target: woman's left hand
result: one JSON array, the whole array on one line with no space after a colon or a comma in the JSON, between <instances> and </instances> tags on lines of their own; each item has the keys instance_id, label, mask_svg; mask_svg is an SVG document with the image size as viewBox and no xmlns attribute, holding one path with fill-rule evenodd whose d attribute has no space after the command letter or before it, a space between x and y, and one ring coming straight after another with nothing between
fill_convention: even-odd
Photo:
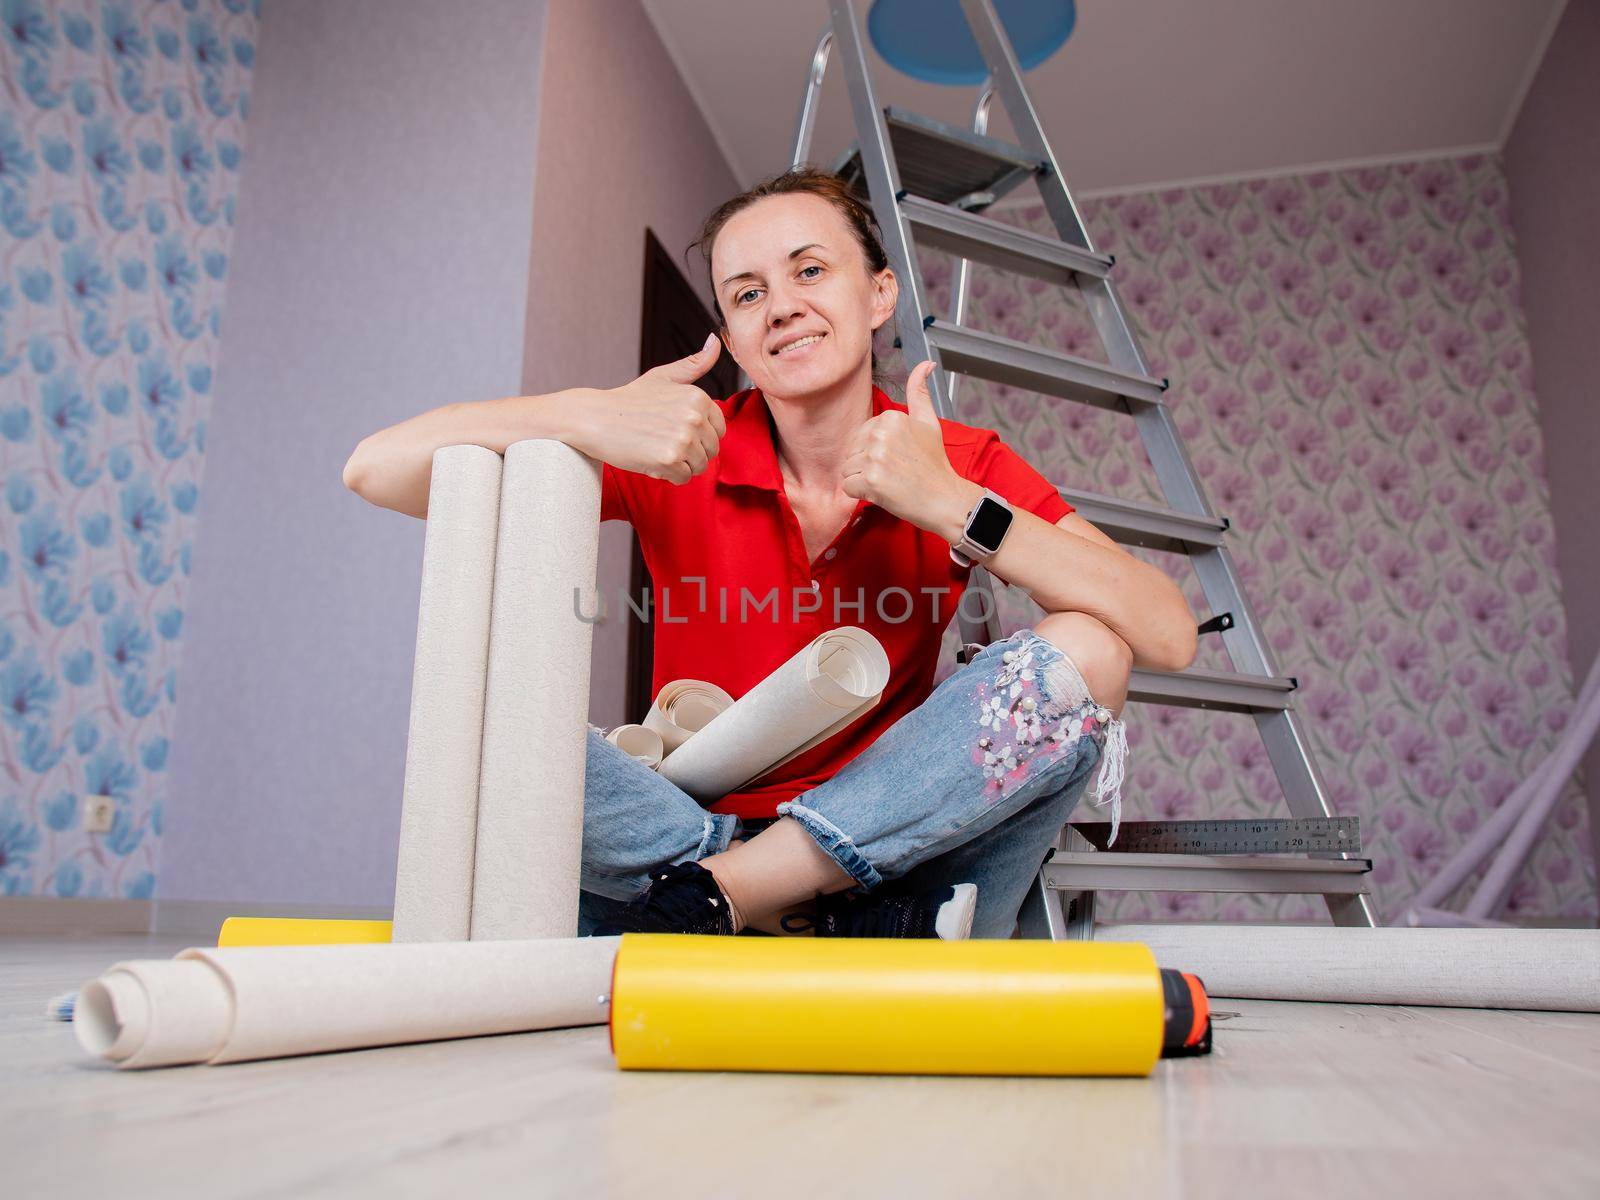
<instances>
[{"instance_id":1,"label":"woman's left hand","mask_svg":"<svg viewBox=\"0 0 1600 1200\"><path fill-rule=\"evenodd\" d=\"M907 380L907 412L889 408L862 424L846 448L841 488L852 497L863 498L924 529L949 537L949 518L958 508L963 519L982 488L957 474L946 456L940 424L926 384L935 365L928 359L916 364Z\"/></svg>"}]
</instances>

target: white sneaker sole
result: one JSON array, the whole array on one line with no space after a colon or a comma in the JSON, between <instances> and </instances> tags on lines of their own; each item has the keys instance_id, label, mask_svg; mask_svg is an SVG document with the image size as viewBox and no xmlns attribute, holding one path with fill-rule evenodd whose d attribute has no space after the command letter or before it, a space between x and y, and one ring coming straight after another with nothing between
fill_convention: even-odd
<instances>
[{"instance_id":1,"label":"white sneaker sole","mask_svg":"<svg viewBox=\"0 0 1600 1200\"><path fill-rule=\"evenodd\" d=\"M936 916L935 929L937 937L944 940L969 940L978 895L976 885L968 883L954 885L954 897L942 904Z\"/></svg>"}]
</instances>

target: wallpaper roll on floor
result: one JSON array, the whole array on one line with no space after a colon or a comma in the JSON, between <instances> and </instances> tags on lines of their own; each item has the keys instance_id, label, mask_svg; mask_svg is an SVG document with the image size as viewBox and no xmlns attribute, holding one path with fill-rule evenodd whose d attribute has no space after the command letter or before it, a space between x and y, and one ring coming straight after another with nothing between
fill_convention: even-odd
<instances>
[{"instance_id":1,"label":"wallpaper roll on floor","mask_svg":"<svg viewBox=\"0 0 1600 1200\"><path fill-rule=\"evenodd\" d=\"M236 917L226 918L219 931L216 945L223 947L388 943L394 941L392 921L369 919Z\"/></svg>"},{"instance_id":2,"label":"wallpaper roll on floor","mask_svg":"<svg viewBox=\"0 0 1600 1200\"><path fill-rule=\"evenodd\" d=\"M1199 977L1213 997L1386 1004L1582 1011L1600 1011L1600 931L1552 929L1358 928L1227 925L1108 925L1096 930L1096 940L1145 943L1162 966L1182 969Z\"/></svg>"},{"instance_id":3,"label":"wallpaper roll on floor","mask_svg":"<svg viewBox=\"0 0 1600 1200\"><path fill-rule=\"evenodd\" d=\"M606 735L609 742L653 769L658 767L664 755L664 743L660 734L647 726L639 724L626 724L616 728Z\"/></svg>"},{"instance_id":4,"label":"wallpaper roll on floor","mask_svg":"<svg viewBox=\"0 0 1600 1200\"><path fill-rule=\"evenodd\" d=\"M699 800L715 800L823 741L878 703L889 676L889 661L881 644L870 632L857 627L841 627L823 633L669 754L660 764L659 773Z\"/></svg>"},{"instance_id":5,"label":"wallpaper roll on floor","mask_svg":"<svg viewBox=\"0 0 1600 1200\"><path fill-rule=\"evenodd\" d=\"M481 445L444 446L434 453L426 526L394 902L394 940L404 942L462 940L469 938L487 661L502 469L501 455Z\"/></svg>"},{"instance_id":6,"label":"wallpaper roll on floor","mask_svg":"<svg viewBox=\"0 0 1600 1200\"><path fill-rule=\"evenodd\" d=\"M517 441L506 449L502 480L479 794L471 928L472 940L571 937L576 935L593 622L597 610L596 579L601 474L599 464L556 440Z\"/></svg>"},{"instance_id":7,"label":"wallpaper roll on floor","mask_svg":"<svg viewBox=\"0 0 1600 1200\"><path fill-rule=\"evenodd\" d=\"M79 1043L86 1051L124 1068L231 1062L423 1041L604 1023L618 938L576 938L480 943L187 948L171 960L120 961L81 989L72 1019Z\"/></svg>"},{"instance_id":8,"label":"wallpaper roll on floor","mask_svg":"<svg viewBox=\"0 0 1600 1200\"><path fill-rule=\"evenodd\" d=\"M644 721L644 726L658 734L662 740L665 754L670 754L718 715L733 705L734 701L730 694L716 685L702 681L685 679L670 681L662 687Z\"/></svg>"},{"instance_id":9,"label":"wallpaper roll on floor","mask_svg":"<svg viewBox=\"0 0 1600 1200\"><path fill-rule=\"evenodd\" d=\"M630 934L622 938L616 959L610 1028L619 1068L645 1069L1021 1075L1147 1075L1161 1055L1165 1007L1160 972L1145 947L1077 941L765 938Z\"/></svg>"}]
</instances>

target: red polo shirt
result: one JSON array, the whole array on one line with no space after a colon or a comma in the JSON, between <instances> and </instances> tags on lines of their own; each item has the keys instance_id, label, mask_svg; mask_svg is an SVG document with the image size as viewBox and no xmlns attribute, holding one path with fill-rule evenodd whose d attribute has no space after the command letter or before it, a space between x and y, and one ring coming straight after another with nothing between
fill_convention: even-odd
<instances>
[{"instance_id":1,"label":"red polo shirt","mask_svg":"<svg viewBox=\"0 0 1600 1200\"><path fill-rule=\"evenodd\" d=\"M601 519L626 519L635 529L655 586L653 696L671 679L690 678L716 683L737 699L827 629L853 625L866 629L882 642L892 670L880 702L830 738L709 807L747 817L773 816L777 806L828 779L931 693L944 629L953 617L971 570L954 564L946 541L862 499L836 539L811 561L782 482L768 407L759 388L720 401L728 428L708 469L681 486L604 464ZM1053 524L1074 509L1049 481L988 430L941 419L945 451L954 470ZM873 414L900 406L874 386Z\"/></svg>"}]
</instances>

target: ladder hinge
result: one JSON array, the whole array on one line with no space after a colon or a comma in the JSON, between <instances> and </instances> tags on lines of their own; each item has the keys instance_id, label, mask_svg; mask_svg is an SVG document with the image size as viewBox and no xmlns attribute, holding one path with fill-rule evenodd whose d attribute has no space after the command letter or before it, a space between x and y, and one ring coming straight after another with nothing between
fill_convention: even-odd
<instances>
[{"instance_id":1,"label":"ladder hinge","mask_svg":"<svg viewBox=\"0 0 1600 1200\"><path fill-rule=\"evenodd\" d=\"M895 194L895 201L902 201L910 194L907 188L900 188Z\"/></svg>"},{"instance_id":2,"label":"ladder hinge","mask_svg":"<svg viewBox=\"0 0 1600 1200\"><path fill-rule=\"evenodd\" d=\"M1214 632L1219 632L1234 628L1234 618L1230 611L1215 615L1197 626L1198 635Z\"/></svg>"},{"instance_id":3,"label":"ladder hinge","mask_svg":"<svg viewBox=\"0 0 1600 1200\"><path fill-rule=\"evenodd\" d=\"M936 317L932 315L928 315L923 318L923 328L925 329L929 328L934 324Z\"/></svg>"}]
</instances>

